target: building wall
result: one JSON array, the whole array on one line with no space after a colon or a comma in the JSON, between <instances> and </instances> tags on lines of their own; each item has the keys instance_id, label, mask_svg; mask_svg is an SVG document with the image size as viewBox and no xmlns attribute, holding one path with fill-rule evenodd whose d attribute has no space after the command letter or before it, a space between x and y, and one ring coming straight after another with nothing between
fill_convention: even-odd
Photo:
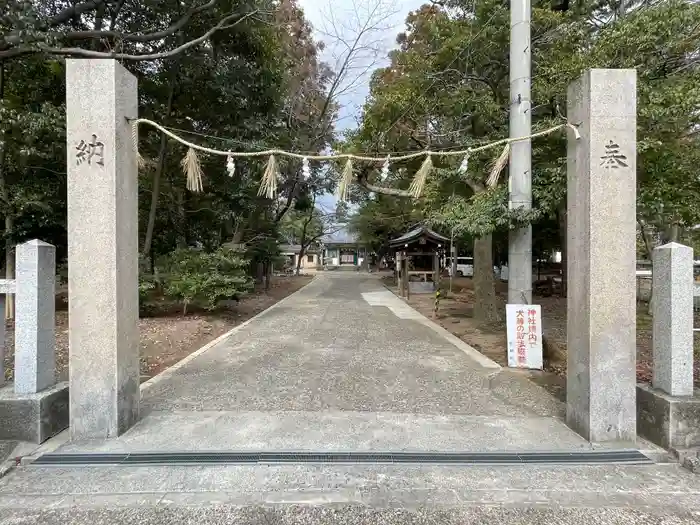
<instances>
[{"instance_id":1,"label":"building wall","mask_svg":"<svg viewBox=\"0 0 700 525\"><path fill-rule=\"evenodd\" d=\"M300 268L309 269L315 269L320 263L320 258L319 254L310 253L302 256ZM298 262L299 258L299 254L296 254L294 259L295 267Z\"/></svg>"},{"instance_id":2,"label":"building wall","mask_svg":"<svg viewBox=\"0 0 700 525\"><path fill-rule=\"evenodd\" d=\"M366 248L362 246L346 245L327 245L325 248L324 259L323 263L328 266L338 266L359 265L366 256Z\"/></svg>"}]
</instances>

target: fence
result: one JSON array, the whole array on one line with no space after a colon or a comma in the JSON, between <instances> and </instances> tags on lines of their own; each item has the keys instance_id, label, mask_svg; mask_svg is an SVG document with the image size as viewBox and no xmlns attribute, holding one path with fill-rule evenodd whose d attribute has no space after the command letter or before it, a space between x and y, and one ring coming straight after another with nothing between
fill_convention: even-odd
<instances>
[{"instance_id":1,"label":"fence","mask_svg":"<svg viewBox=\"0 0 700 525\"><path fill-rule=\"evenodd\" d=\"M648 302L651 296L652 282L652 275L651 271L637 271L637 297L638 301ZM694 292L693 309L696 311L700 311L700 282L694 280Z\"/></svg>"},{"instance_id":2,"label":"fence","mask_svg":"<svg viewBox=\"0 0 700 525\"><path fill-rule=\"evenodd\" d=\"M38 240L33 240L17 246L15 280L0 279L0 312L4 312L6 295L15 294L14 347L14 384L4 386L6 375L4 368L5 340L5 325L4 314L0 327L0 439L14 439L41 442L68 425L68 385L56 383L55 348L55 302L56 278L55 247Z\"/></svg>"}]
</instances>

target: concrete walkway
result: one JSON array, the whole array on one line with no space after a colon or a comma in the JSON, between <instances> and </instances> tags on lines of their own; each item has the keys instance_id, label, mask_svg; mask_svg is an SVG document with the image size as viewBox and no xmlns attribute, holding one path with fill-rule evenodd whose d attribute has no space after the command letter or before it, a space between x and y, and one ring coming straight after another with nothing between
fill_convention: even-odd
<instances>
[{"instance_id":1,"label":"concrete walkway","mask_svg":"<svg viewBox=\"0 0 700 525\"><path fill-rule=\"evenodd\" d=\"M65 447L63 451L247 450L464 450L468 451L572 449L589 447L588 443L560 422L564 407L526 379L502 369L459 341L461 349L425 324L427 320L383 287L377 276L328 271L300 291L180 367L148 384L143 393L144 419L123 437L108 442L80 443Z\"/></svg>"},{"instance_id":2,"label":"concrete walkway","mask_svg":"<svg viewBox=\"0 0 700 525\"><path fill-rule=\"evenodd\" d=\"M517 373L503 370L422 317L384 289L376 276L330 272L319 275L311 284L185 362L143 386L143 419L123 436L115 440L64 444L58 452L138 452L264 450L484 451L585 450L593 447L562 423L564 406ZM257 466L57 467L22 466L0 480L0 523L193 523L437 523L662 523L697 523L700 518L700 478L672 463L643 466L548 466L468 467L421 465L291 465Z\"/></svg>"}]
</instances>

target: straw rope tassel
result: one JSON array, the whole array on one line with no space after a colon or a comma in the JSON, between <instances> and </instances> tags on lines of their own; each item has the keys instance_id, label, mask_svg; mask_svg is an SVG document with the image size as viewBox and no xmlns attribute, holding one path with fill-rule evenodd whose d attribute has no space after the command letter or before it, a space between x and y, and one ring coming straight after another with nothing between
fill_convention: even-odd
<instances>
[{"instance_id":1,"label":"straw rope tassel","mask_svg":"<svg viewBox=\"0 0 700 525\"><path fill-rule=\"evenodd\" d=\"M278 168L276 159L274 155L270 155L270 156L263 175L258 193L258 196L264 196L265 198L272 199L275 197L277 190L277 182Z\"/></svg>"},{"instance_id":2,"label":"straw rope tassel","mask_svg":"<svg viewBox=\"0 0 700 525\"><path fill-rule=\"evenodd\" d=\"M184 158L182 159L181 164L182 168L187 180L186 184L187 190L197 193L203 190L202 176L203 174L202 168L197 153L193 148L189 148Z\"/></svg>"},{"instance_id":3,"label":"straw rope tassel","mask_svg":"<svg viewBox=\"0 0 700 525\"><path fill-rule=\"evenodd\" d=\"M337 196L338 200L342 201L346 201L348 197L349 188L352 183L353 179L353 167L352 160L348 159L345 164L341 177L338 183L337 192Z\"/></svg>"},{"instance_id":4,"label":"straw rope tassel","mask_svg":"<svg viewBox=\"0 0 700 525\"><path fill-rule=\"evenodd\" d=\"M510 143L507 143L504 148L501 154L493 165L491 171L487 180L487 187L493 187L497 185L500 175L504 168L508 162L511 148Z\"/></svg>"},{"instance_id":5,"label":"straw rope tassel","mask_svg":"<svg viewBox=\"0 0 700 525\"><path fill-rule=\"evenodd\" d=\"M353 160L362 162L375 163L386 161L386 157L376 157L350 153L312 154L275 149L261 151L245 151L233 152L220 150L193 143L174 133L179 130L169 129L149 119L129 119L132 123L132 140L139 168L146 166L146 161L138 152L138 126L144 124L156 129L166 136L189 148L182 165L187 177L187 187L192 191L202 191L202 169L196 152L229 157L235 159L269 157L259 192L260 196L264 195L273 199L277 190L278 167L275 155L302 160L307 165L309 160L328 161L337 161L347 159L338 187L338 195L342 200L347 199L350 185L353 181ZM468 155L504 145L503 151L492 167L487 183L491 187L497 185L500 175L508 160L512 143L545 136L567 127L571 129L576 140L580 140L581 136L577 125L567 122L526 136L503 139L463 150L437 151L419 151L393 157L393 162L413 160L425 156L425 160L416 174L409 189L410 195L417 199L422 194L428 176L432 168L432 154L442 158L449 157L464 156L463 164L460 168L460 173L464 174L468 166ZM226 163L230 176L236 167L231 163Z\"/></svg>"},{"instance_id":6,"label":"straw rope tassel","mask_svg":"<svg viewBox=\"0 0 700 525\"><path fill-rule=\"evenodd\" d=\"M415 198L420 197L422 193L428 176L433 167L431 155L429 153L417 172L409 188L409 193Z\"/></svg>"},{"instance_id":7,"label":"straw rope tassel","mask_svg":"<svg viewBox=\"0 0 700 525\"><path fill-rule=\"evenodd\" d=\"M134 121L132 124L132 139L134 150L136 154L138 168L141 169L145 167L145 159L141 155L139 151L138 144L138 122Z\"/></svg>"}]
</instances>

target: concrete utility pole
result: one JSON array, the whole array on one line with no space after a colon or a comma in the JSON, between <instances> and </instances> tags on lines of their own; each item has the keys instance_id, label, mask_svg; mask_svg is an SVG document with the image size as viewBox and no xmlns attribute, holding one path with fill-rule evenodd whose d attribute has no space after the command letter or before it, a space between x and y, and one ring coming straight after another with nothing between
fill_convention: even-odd
<instances>
[{"instance_id":1,"label":"concrete utility pole","mask_svg":"<svg viewBox=\"0 0 700 525\"><path fill-rule=\"evenodd\" d=\"M450 286L449 290L452 294L453 284L453 280L456 274L457 268L457 246L454 241L454 227L451 231L450 252L451 257L450 262Z\"/></svg>"},{"instance_id":2,"label":"concrete utility pole","mask_svg":"<svg viewBox=\"0 0 700 525\"><path fill-rule=\"evenodd\" d=\"M511 19L510 36L510 138L531 135L531 39L530 34L531 4L530 0L510 0L510 15ZM532 226L527 226L510 232L508 262L509 269L508 288L508 303L514 304L531 303L532 299ZM531 143L529 139L512 144L509 167L509 207L512 209L520 207L530 209L532 205L531 184Z\"/></svg>"}]
</instances>

